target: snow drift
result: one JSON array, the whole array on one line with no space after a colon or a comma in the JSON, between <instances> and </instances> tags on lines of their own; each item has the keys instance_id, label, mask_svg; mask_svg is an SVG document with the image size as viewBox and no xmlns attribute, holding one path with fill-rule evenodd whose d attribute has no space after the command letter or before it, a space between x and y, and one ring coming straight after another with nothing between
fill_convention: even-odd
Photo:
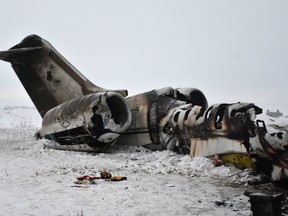
<instances>
[{"instance_id":1,"label":"snow drift","mask_svg":"<svg viewBox=\"0 0 288 216\"><path fill-rule=\"evenodd\" d=\"M243 193L247 190L254 190L247 185L248 179L256 178L247 172L243 172L233 167L226 166L214 167L210 159L202 157L191 158L187 155L183 156L170 151L152 152L141 147L115 146L106 153L86 153L56 150L43 148L47 140L35 140L33 136L40 126L42 120L35 109L17 109L7 110L1 109L0 114L0 210L0 215L109 215L251 215L249 200ZM105 170L114 175L123 175L127 177L126 181L116 182L106 181L101 179L97 180L96 184L85 187L75 187L76 177L83 175L98 175Z\"/></svg>"}]
</instances>

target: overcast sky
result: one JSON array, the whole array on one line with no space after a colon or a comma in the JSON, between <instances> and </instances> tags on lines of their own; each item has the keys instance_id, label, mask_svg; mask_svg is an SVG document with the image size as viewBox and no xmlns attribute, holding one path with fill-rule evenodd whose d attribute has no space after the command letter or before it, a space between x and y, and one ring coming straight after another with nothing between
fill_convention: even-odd
<instances>
[{"instance_id":1,"label":"overcast sky","mask_svg":"<svg viewBox=\"0 0 288 216\"><path fill-rule=\"evenodd\" d=\"M125 88L129 91L130 95L157 88L169 86L176 87L196 87L203 91L208 100L209 104L227 102L235 102L242 101L253 102L264 109L274 110L278 109L288 115L288 5L288 1L242 0L201 0L197 1L189 0L145 0L81 1L71 0L67 1L51 0L47 1L33 0L1 0L0 15L1 23L0 50L6 50L19 42L26 36L30 34L37 34L47 40L65 57L89 79L99 86L112 89ZM0 106L13 105L23 105L34 106L9 64L5 62L0 62Z\"/></svg>"}]
</instances>

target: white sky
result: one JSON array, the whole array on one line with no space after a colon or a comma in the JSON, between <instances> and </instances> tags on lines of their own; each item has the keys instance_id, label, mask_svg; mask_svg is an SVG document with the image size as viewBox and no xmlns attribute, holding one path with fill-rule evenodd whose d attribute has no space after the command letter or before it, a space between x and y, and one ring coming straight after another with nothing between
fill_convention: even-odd
<instances>
[{"instance_id":1,"label":"white sky","mask_svg":"<svg viewBox=\"0 0 288 216\"><path fill-rule=\"evenodd\" d=\"M1 23L0 50L6 50L19 42L26 36L30 34L37 34L47 40L65 57L88 78L97 85L110 89L125 88L129 91L130 95L157 88L169 86L176 87L196 87L203 91L210 104L224 102L235 102L242 101L253 102L264 109L274 110L279 109L288 115L288 78L288 1L244 0L201 0L197 1L189 0L142 0L112 0L61 1L57 0L44 1L36 0L1 0L0 15ZM5 62L0 62L0 106L13 105L33 105L30 99L9 64Z\"/></svg>"}]
</instances>

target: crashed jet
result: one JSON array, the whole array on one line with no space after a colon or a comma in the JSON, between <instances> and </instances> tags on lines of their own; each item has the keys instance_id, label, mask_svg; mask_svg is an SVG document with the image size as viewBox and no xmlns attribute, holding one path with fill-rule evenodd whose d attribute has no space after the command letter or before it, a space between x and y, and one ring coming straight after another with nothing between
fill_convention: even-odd
<instances>
[{"instance_id":1,"label":"crashed jet","mask_svg":"<svg viewBox=\"0 0 288 216\"><path fill-rule=\"evenodd\" d=\"M237 152L259 155L259 149L263 150L259 157L264 157L282 167L287 168L286 158L284 165L274 158L277 153L272 143L265 138L267 131L259 129L255 121L257 115L263 111L252 103L217 104L209 107L206 97L198 88L175 88L168 87L154 90L129 97L126 89L115 90L105 89L94 84L90 81L70 63L47 41L36 35L30 35L8 50L0 52L0 59L11 63L13 69L29 95L43 119L42 128L35 134L39 138L43 138L54 141L47 143L48 147L60 149L91 151L103 151L113 145L140 145L155 150L169 149L196 156L207 156ZM250 140L256 137L261 148L251 146ZM284 147L282 148L284 158L287 154Z\"/></svg>"},{"instance_id":2,"label":"crashed jet","mask_svg":"<svg viewBox=\"0 0 288 216\"><path fill-rule=\"evenodd\" d=\"M193 88L180 88L174 89L169 87L155 90L132 96L127 97L127 90L111 90L96 86L74 67L47 41L36 35L31 35L7 51L0 52L0 59L10 62L13 68L43 119L42 128L37 134L37 138L44 138L55 141L54 148L84 150L98 150L105 149L114 144L128 144L145 146L152 149L179 149L190 154L190 138L208 139L225 138L246 141L253 129L252 119L262 110L252 104L220 104L209 107L205 96L200 90Z\"/></svg>"}]
</instances>

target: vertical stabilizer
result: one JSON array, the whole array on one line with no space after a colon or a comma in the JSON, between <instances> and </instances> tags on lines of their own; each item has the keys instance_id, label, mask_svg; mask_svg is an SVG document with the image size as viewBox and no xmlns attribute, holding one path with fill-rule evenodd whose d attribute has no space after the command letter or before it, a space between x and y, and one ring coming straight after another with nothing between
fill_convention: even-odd
<instances>
[{"instance_id":1,"label":"vertical stabilizer","mask_svg":"<svg viewBox=\"0 0 288 216\"><path fill-rule=\"evenodd\" d=\"M39 112L42 117L44 116L47 111L56 106L65 102L91 93L107 91L117 92L127 97L127 90L108 90L95 85L91 82L69 62L47 41L36 35L30 35L22 40L20 43L14 46L7 51L0 52L0 58L1 60L10 62L14 70Z\"/></svg>"}]
</instances>

